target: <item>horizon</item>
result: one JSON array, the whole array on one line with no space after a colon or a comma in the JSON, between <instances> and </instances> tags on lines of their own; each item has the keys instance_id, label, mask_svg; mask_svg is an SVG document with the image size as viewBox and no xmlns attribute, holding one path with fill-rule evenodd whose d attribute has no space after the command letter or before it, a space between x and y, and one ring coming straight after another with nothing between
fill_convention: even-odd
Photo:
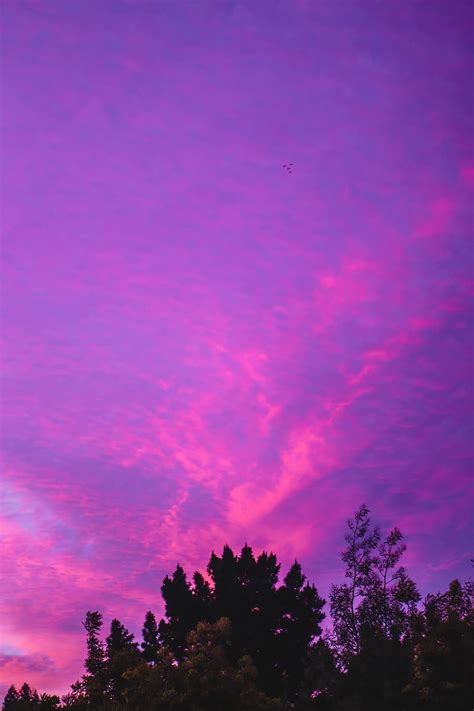
<instances>
[{"instance_id":1,"label":"horizon","mask_svg":"<svg viewBox=\"0 0 474 711\"><path fill-rule=\"evenodd\" d=\"M1 429L2 443L0 689L27 681L42 691L63 693L81 673L84 651L81 621L86 611L100 609L106 623L115 616L137 634L149 609L162 616L160 584L179 562L189 576L227 543L237 552L247 541L256 553L273 550L285 571L295 558L326 600L330 584L341 580L345 522L364 501L383 532L399 526L408 548L402 561L423 595L471 577L473 434L472 203L474 188L472 73L473 5L469 2L362 2L202 0L193 4L119 0L87 3L10 1L3 2L2 234L1 326L2 352Z\"/></svg>"}]
</instances>

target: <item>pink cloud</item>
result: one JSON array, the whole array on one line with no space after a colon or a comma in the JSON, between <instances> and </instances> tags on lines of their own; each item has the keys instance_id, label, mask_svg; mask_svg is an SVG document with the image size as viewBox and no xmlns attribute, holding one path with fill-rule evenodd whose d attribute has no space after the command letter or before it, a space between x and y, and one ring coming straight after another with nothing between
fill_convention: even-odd
<instances>
[{"instance_id":1,"label":"pink cloud","mask_svg":"<svg viewBox=\"0 0 474 711\"><path fill-rule=\"evenodd\" d=\"M446 232L449 228L456 211L457 206L455 201L447 196L443 196L433 202L430 206L429 213L422 220L416 229L415 236L421 239L430 239L440 237L447 237Z\"/></svg>"}]
</instances>

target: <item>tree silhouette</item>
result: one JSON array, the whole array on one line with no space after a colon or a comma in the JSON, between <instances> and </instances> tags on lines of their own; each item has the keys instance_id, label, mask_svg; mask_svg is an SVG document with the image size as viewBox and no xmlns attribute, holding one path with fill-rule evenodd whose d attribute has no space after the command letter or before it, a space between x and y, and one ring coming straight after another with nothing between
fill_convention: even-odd
<instances>
[{"instance_id":1,"label":"tree silhouette","mask_svg":"<svg viewBox=\"0 0 474 711\"><path fill-rule=\"evenodd\" d=\"M166 620L160 620L159 631L161 639L173 652L178 662L183 660L187 634L194 628L197 623L193 594L185 573L181 566L177 565L172 577L166 576L161 589L165 605Z\"/></svg>"},{"instance_id":2,"label":"tree silhouette","mask_svg":"<svg viewBox=\"0 0 474 711\"><path fill-rule=\"evenodd\" d=\"M39 705L39 697L37 691L32 689L27 683L24 683L20 689L19 694L19 701L20 703L19 708L30 706L35 706Z\"/></svg>"},{"instance_id":3,"label":"tree silhouette","mask_svg":"<svg viewBox=\"0 0 474 711\"><path fill-rule=\"evenodd\" d=\"M340 694L353 709L400 709L402 690L409 681L410 667L410 650L405 639L410 623L420 597L415 584L407 575L403 567L396 567L405 549L401 532L396 528L382 541L379 529L371 526L368 507L362 505L356 512L354 518L348 522L348 532L345 537L347 546L341 557L346 566L345 574L350 582L332 586L330 598L334 632L333 645L341 667L346 673L340 680Z\"/></svg>"},{"instance_id":4,"label":"tree silhouette","mask_svg":"<svg viewBox=\"0 0 474 711\"><path fill-rule=\"evenodd\" d=\"M424 603L424 614L420 614L414 621L415 650L413 664L413 680L408 690L415 707L425 709L459 711L472 708L474 703L474 583L462 584L457 580L453 580L445 594L428 595Z\"/></svg>"},{"instance_id":5,"label":"tree silhouette","mask_svg":"<svg viewBox=\"0 0 474 711\"><path fill-rule=\"evenodd\" d=\"M210 585L204 578L200 572L196 571L193 577L193 605L195 618L199 621L209 621L211 612L212 596Z\"/></svg>"},{"instance_id":6,"label":"tree silhouette","mask_svg":"<svg viewBox=\"0 0 474 711\"><path fill-rule=\"evenodd\" d=\"M306 583L300 567L296 561L279 589L277 585L280 567L274 554L263 553L256 559L250 546L246 544L237 556L229 546L224 546L222 556L212 553L207 568L210 584L198 573L194 574L194 587L188 583L184 570L178 565L171 579L166 576L162 589L165 604L166 621L160 623L160 637L173 652L178 663L185 658L188 635L200 621L214 622L226 617L232 625L230 656L234 662L246 655L250 656L258 671L260 685L266 691L273 694L278 693L293 699L304 674L303 667L313 638L321 632L319 625L324 617L322 610L324 603L318 595L316 588Z\"/></svg>"},{"instance_id":7,"label":"tree silhouette","mask_svg":"<svg viewBox=\"0 0 474 711\"><path fill-rule=\"evenodd\" d=\"M158 625L154 614L148 610L143 627L143 640L139 646L131 632L116 618L112 620L108 637L102 642L102 615L97 611L88 612L84 622L87 649L84 675L63 698L38 693L26 683L18 690L12 685L4 696L3 711L68 709L72 711L337 711L463 711L474 708L474 584L453 581L446 592L427 596L421 609L417 587L400 564L405 548L401 532L396 527L383 539L379 529L371 525L368 507L362 505L349 522L342 557L347 581L331 587L330 602L333 626L322 635L324 601L306 578L297 560L280 580L280 565L274 554L264 552L256 557L247 543L237 555L226 545L220 556L212 551L205 575L195 572L190 583L181 565L162 582L165 616Z\"/></svg>"},{"instance_id":8,"label":"tree silhouette","mask_svg":"<svg viewBox=\"0 0 474 711\"><path fill-rule=\"evenodd\" d=\"M134 640L134 635L128 631L118 619L114 618L111 623L110 633L106 640L107 650L107 655L109 659L118 653L125 651L136 650L137 648L137 644Z\"/></svg>"},{"instance_id":9,"label":"tree silhouette","mask_svg":"<svg viewBox=\"0 0 474 711\"><path fill-rule=\"evenodd\" d=\"M84 664L86 672L81 679L73 684L70 692L63 700L66 707L103 709L107 687L107 665L104 647L100 637L103 624L101 612L95 611L88 611L83 624L86 631L86 638L87 654Z\"/></svg>"},{"instance_id":10,"label":"tree silhouette","mask_svg":"<svg viewBox=\"0 0 474 711\"><path fill-rule=\"evenodd\" d=\"M356 512L353 520L347 522L349 530L345 536L347 547L341 557L346 566L345 575L351 582L331 586L330 603L334 629L335 646L343 664L348 664L351 658L359 653L361 644L360 635L360 616L357 606L359 600L364 598L369 586L369 582L374 563L374 552L380 540L380 532L378 528L371 530L368 506L362 505Z\"/></svg>"},{"instance_id":11,"label":"tree silhouette","mask_svg":"<svg viewBox=\"0 0 474 711\"><path fill-rule=\"evenodd\" d=\"M120 621L116 618L111 621L110 633L106 640L107 658L107 676L109 684L109 693L113 699L118 700L122 698L127 683L124 676L127 671L135 666L139 661L140 656L138 650L138 645L134 640L134 635L128 631Z\"/></svg>"},{"instance_id":12,"label":"tree silhouette","mask_svg":"<svg viewBox=\"0 0 474 711\"><path fill-rule=\"evenodd\" d=\"M3 711L16 711L18 708L18 703L20 699L20 696L16 689L15 685L11 685L8 690L4 698L3 705Z\"/></svg>"},{"instance_id":13,"label":"tree silhouette","mask_svg":"<svg viewBox=\"0 0 474 711\"><path fill-rule=\"evenodd\" d=\"M321 611L326 602L320 598L314 585L308 584L299 564L296 560L285 578L283 586L278 589L281 613L281 625L278 631L278 645L280 652L279 666L281 675L285 682L286 687L284 695L288 698L294 698L303 680L307 663L308 664L311 645L315 637L321 634L320 624L326 615Z\"/></svg>"},{"instance_id":14,"label":"tree silhouette","mask_svg":"<svg viewBox=\"0 0 474 711\"><path fill-rule=\"evenodd\" d=\"M214 623L200 622L196 629L188 635L186 658L180 669L183 692L183 708L196 709L205 709L209 711L221 711L225 708L229 711L279 711L283 705L276 699L272 699L258 689L255 683L257 672L249 656L245 656L238 660L237 664L232 663L229 651L232 645L232 627L229 618L222 618Z\"/></svg>"},{"instance_id":15,"label":"tree silhouette","mask_svg":"<svg viewBox=\"0 0 474 711\"><path fill-rule=\"evenodd\" d=\"M160 648L160 644L158 628L154 614L150 610L146 614L144 625L142 630L143 640L141 644L142 652L145 661L149 663L157 663L158 655Z\"/></svg>"},{"instance_id":16,"label":"tree silhouette","mask_svg":"<svg viewBox=\"0 0 474 711\"><path fill-rule=\"evenodd\" d=\"M38 695L37 691L33 689L25 682L18 692L13 684L8 690L4 698L2 709L5 711L25 711L29 710L44 711L54 711L60 708L60 698L57 696L51 696L47 694Z\"/></svg>"}]
</instances>

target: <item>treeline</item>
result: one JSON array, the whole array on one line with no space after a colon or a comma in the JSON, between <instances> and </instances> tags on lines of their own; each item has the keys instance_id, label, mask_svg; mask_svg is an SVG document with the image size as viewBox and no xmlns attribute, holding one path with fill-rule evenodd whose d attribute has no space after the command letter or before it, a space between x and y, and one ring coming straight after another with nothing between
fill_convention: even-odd
<instances>
[{"instance_id":1,"label":"treeline","mask_svg":"<svg viewBox=\"0 0 474 711\"><path fill-rule=\"evenodd\" d=\"M17 691L12 685L3 702L4 711L61 709L111 711L358 711L469 711L474 707L474 584L452 581L447 592L429 595L422 603L416 585L399 562L406 548L398 528L383 538L379 529L371 525L368 508L363 505L348 523L343 556L346 582L331 587L329 606L332 621L329 632L322 633L325 603L296 561L279 584L280 565L275 555L263 553L256 558L247 544L238 556L226 545L221 556L212 553L207 569L208 580L196 571L190 583L179 564L171 577L166 577L161 588L165 606L165 617L158 624L152 612L146 614L140 644L118 619L112 620L109 634L104 641L102 614L88 611L84 623L87 645L84 674L64 698L34 692L26 683Z\"/></svg>"}]
</instances>

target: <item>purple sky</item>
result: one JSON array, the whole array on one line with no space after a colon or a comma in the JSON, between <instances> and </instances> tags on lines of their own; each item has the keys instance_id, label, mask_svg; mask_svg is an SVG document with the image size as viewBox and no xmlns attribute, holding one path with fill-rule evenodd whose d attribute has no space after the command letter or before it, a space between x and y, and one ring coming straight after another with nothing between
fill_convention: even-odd
<instances>
[{"instance_id":1,"label":"purple sky","mask_svg":"<svg viewBox=\"0 0 474 711\"><path fill-rule=\"evenodd\" d=\"M107 621L115 614L136 633L148 608L161 615L160 584L179 560L189 572L205 566L212 548L248 544L276 551L285 568L296 557L323 594L343 575L339 558L346 520L363 501L384 529L398 525L407 538L406 565L423 593L442 589L451 578L470 576L473 492L472 295L472 194L474 186L472 52L474 8L470 1L321 0L69 1L2 1L3 182L2 195L2 604L0 680L5 684L27 680L44 690L64 691L81 673L84 644L81 622L87 609L101 609ZM294 162L291 175L281 165Z\"/></svg>"}]
</instances>

